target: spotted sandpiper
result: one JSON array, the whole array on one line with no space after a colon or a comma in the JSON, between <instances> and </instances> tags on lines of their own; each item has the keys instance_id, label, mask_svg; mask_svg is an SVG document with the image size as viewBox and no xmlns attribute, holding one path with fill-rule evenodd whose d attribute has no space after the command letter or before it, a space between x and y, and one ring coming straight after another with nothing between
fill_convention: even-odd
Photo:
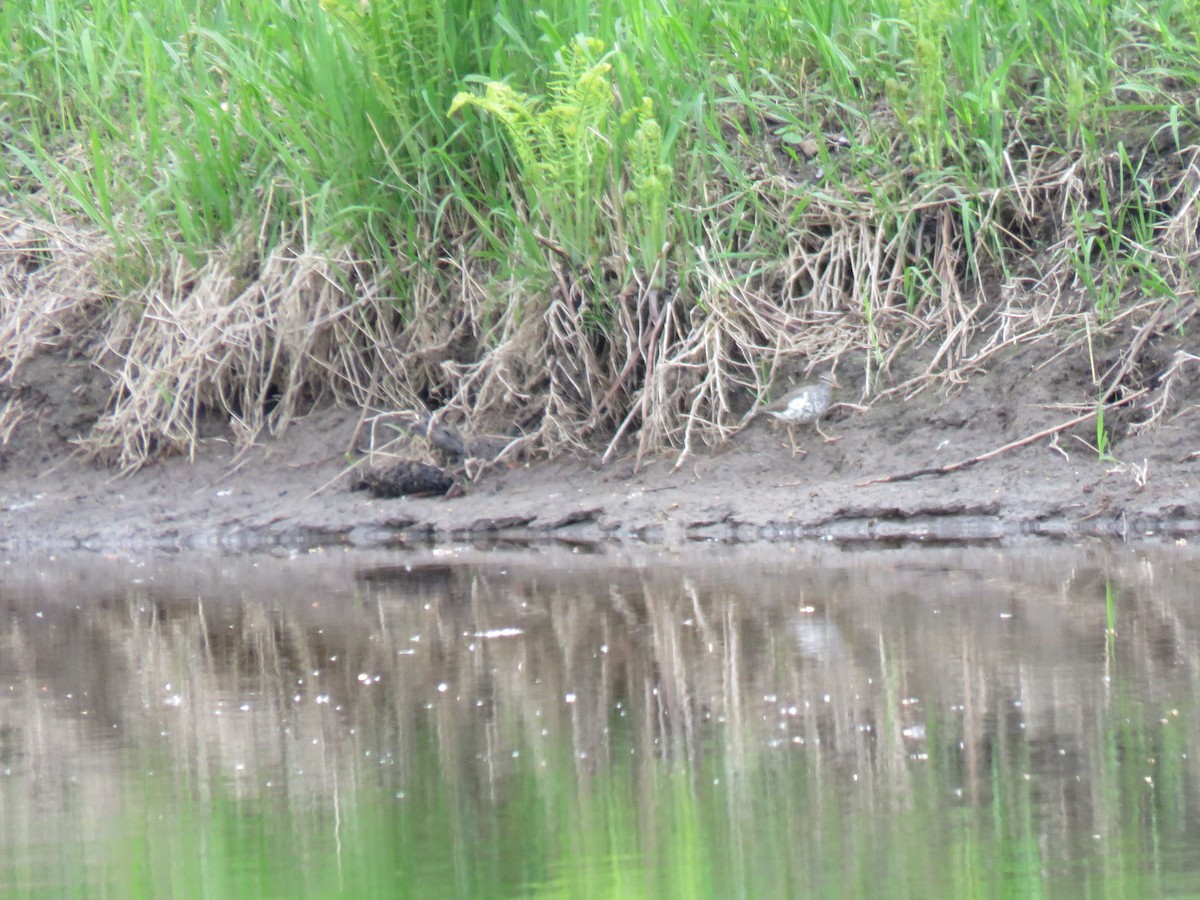
<instances>
[{"instance_id":1,"label":"spotted sandpiper","mask_svg":"<svg viewBox=\"0 0 1200 900\"><path fill-rule=\"evenodd\" d=\"M822 374L817 382L800 386L779 399L765 406L762 411L787 425L793 453L797 452L793 430L796 425L805 424L813 424L817 431L826 442L837 440L821 431L818 421L831 405L833 389L839 386L836 376L830 372Z\"/></svg>"}]
</instances>

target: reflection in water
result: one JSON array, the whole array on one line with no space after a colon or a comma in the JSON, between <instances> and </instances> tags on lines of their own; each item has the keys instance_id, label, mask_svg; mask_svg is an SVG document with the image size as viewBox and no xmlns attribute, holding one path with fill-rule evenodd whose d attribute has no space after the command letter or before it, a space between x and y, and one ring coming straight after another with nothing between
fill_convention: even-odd
<instances>
[{"instance_id":1,"label":"reflection in water","mask_svg":"<svg viewBox=\"0 0 1200 900\"><path fill-rule=\"evenodd\" d=\"M16 894L405 896L947 896L1050 893L1149 896L1185 889L1200 880L1197 699L1200 676L1200 571L1187 548L1095 549L1066 551L900 550L874 554L775 548L719 549L665 559L573 555L565 551L312 556L294 559L9 564L0 580L0 890Z\"/></svg>"}]
</instances>

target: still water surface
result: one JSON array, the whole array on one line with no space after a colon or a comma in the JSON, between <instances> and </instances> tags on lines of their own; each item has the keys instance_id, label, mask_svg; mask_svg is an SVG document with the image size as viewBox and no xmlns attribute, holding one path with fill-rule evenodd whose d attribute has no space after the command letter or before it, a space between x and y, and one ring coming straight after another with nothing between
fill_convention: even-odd
<instances>
[{"instance_id":1,"label":"still water surface","mask_svg":"<svg viewBox=\"0 0 1200 900\"><path fill-rule=\"evenodd\" d=\"M1146 897L1200 894L1200 557L1188 547L964 550L913 549L853 554L817 548L700 548L676 554L589 554L565 550L423 550L384 556L327 552L289 559L15 560L0 568L0 891L4 896L221 897Z\"/></svg>"}]
</instances>

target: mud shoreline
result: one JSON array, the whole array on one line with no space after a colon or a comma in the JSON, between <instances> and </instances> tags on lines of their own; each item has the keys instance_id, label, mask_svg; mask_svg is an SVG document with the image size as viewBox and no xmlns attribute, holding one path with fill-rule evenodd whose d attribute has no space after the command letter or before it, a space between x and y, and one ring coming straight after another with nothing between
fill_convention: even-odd
<instances>
[{"instance_id":1,"label":"mud shoreline","mask_svg":"<svg viewBox=\"0 0 1200 900\"><path fill-rule=\"evenodd\" d=\"M457 497L379 499L351 489L348 455L359 413L341 408L315 409L278 437L264 438L239 451L220 422L200 441L193 459L169 458L127 475L83 459L72 442L97 412L104 393L89 389L89 365L49 353L19 370L9 393L35 412L17 423L0 453L0 547L9 553L70 550L201 549L233 551L340 544L368 547L459 540L680 543L689 541L1010 542L1033 538L1186 539L1200 531L1200 463L1194 450L1198 410L1192 405L1139 434L1133 404L1111 412L1104 423L1111 435L1110 459L1101 460L1095 449L1096 423L1089 421L956 471L884 483L866 482L967 460L1077 416L1082 402L1069 409L1053 400L1066 395L1081 401L1090 390L1066 364L1035 372L1028 352L952 391L932 388L912 397L859 402L849 368L840 374L845 389L824 425L838 440L827 444L811 432L800 435L805 453L793 455L785 435L758 420L717 447L640 461L571 458L495 467Z\"/></svg>"}]
</instances>

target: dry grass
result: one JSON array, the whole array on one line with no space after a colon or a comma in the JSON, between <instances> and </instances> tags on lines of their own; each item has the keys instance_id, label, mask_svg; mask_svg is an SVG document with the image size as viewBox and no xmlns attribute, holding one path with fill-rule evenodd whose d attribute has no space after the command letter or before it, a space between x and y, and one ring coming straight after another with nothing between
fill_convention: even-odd
<instances>
[{"instance_id":1,"label":"dry grass","mask_svg":"<svg viewBox=\"0 0 1200 900\"><path fill-rule=\"evenodd\" d=\"M368 373L355 321L375 299L373 282L359 277L363 267L345 254L330 256L284 250L268 255L257 272L246 272L247 261L236 254L215 255L197 271L178 258L137 296L116 306L107 324L105 345L98 361L111 375L114 386L110 408L97 424L87 443L94 452L116 452L122 465L138 465L161 451L192 450L204 415L212 411L226 417L239 441L250 441L264 429L281 431L304 404L325 398L345 402L359 401Z\"/></svg>"},{"instance_id":2,"label":"dry grass","mask_svg":"<svg viewBox=\"0 0 1200 900\"><path fill-rule=\"evenodd\" d=\"M326 400L363 406L365 415L399 412L433 416L474 436L493 435L506 455L597 450L646 454L670 448L680 455L727 438L745 424L749 411L790 375L828 364L858 373L864 400L962 383L1015 345L1066 337L1064 352L1085 352L1086 335L1130 334L1122 362L1102 374L1099 394L1110 398L1129 379L1156 384L1141 425L1148 428L1166 416L1183 362L1163 371L1138 372L1140 353L1162 333L1182 330L1196 309L1191 274L1200 256L1195 225L1200 167L1194 147L1159 167L1152 185L1161 216L1141 254L1174 298L1143 297L1144 280L1117 281L1117 313L1100 317L1076 262L1089 251L1071 213L1093 201L1099 184L1114 171L1114 159L1031 161L1008 189L970 197L943 190L885 216L861 196L820 196L799 210L787 194L773 194L740 227L745 245L738 253L717 252L742 208L729 199L704 210L706 234L689 270L616 288L599 285L548 249L543 277L521 283L472 258L470 233L459 232L454 260L443 259L443 273L411 276L409 297L386 296L382 266L344 251L318 252L299 233L260 260L257 235L212 256L198 268L172 255L131 296L110 300L102 272L113 251L94 231L35 222L10 210L0 214L0 354L5 378L37 352L65 342L87 351L112 379L111 401L84 442L87 449L133 468L164 452L192 452L207 416L220 417L242 443L281 429L308 405ZM964 232L964 210L972 211L974 232L1000 235L992 251ZM19 410L10 399L1 425L9 431ZM711 195L737 198L729 185L709 185ZM758 245L785 247L777 259ZM398 260L418 272L417 260Z\"/></svg>"},{"instance_id":3,"label":"dry grass","mask_svg":"<svg viewBox=\"0 0 1200 900\"><path fill-rule=\"evenodd\" d=\"M32 219L13 210L0 207L0 382L10 379L16 367L46 349L68 340L74 342L102 317L105 297L101 272L108 243L96 229L69 222L61 224Z\"/></svg>"}]
</instances>

